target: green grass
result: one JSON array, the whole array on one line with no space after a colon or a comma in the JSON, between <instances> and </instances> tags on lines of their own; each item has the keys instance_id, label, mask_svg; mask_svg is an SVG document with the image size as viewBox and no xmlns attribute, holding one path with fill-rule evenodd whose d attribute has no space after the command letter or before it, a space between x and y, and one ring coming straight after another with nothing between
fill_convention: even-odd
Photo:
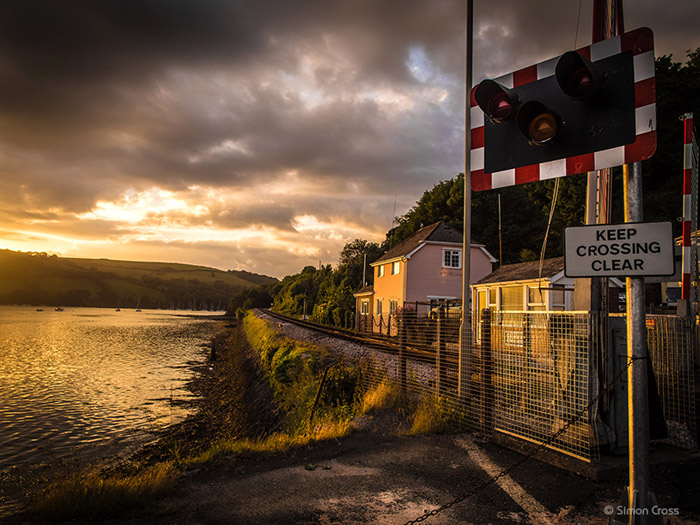
<instances>
[{"instance_id":1,"label":"green grass","mask_svg":"<svg viewBox=\"0 0 700 525\"><path fill-rule=\"evenodd\" d=\"M424 397L418 403L413 414L413 419L411 428L407 431L407 435L434 434L447 433L456 430L454 415L454 409L449 407L445 399L438 396L433 395Z\"/></svg>"},{"instance_id":2,"label":"green grass","mask_svg":"<svg viewBox=\"0 0 700 525\"><path fill-rule=\"evenodd\" d=\"M385 379L372 388L368 389L361 398L360 409L361 415L384 410L391 410L399 412L406 411L409 407L408 400L401 390L398 384L387 379Z\"/></svg>"},{"instance_id":3,"label":"green grass","mask_svg":"<svg viewBox=\"0 0 700 525\"><path fill-rule=\"evenodd\" d=\"M131 475L105 475L95 472L82 475L75 474L70 478L50 487L36 504L33 510L42 519L50 521L64 521L70 519L98 519L122 514L130 510L142 508L171 489L179 473L172 462L162 462L146 468L141 472Z\"/></svg>"},{"instance_id":4,"label":"green grass","mask_svg":"<svg viewBox=\"0 0 700 525\"><path fill-rule=\"evenodd\" d=\"M329 356L328 350L320 346L290 339L280 333L269 323L249 312L243 319L243 329L250 346L259 356L277 400L286 411L285 430L260 439L222 439L212 444L208 449L194 457L185 459L186 464L206 463L223 457L240 456L255 454L279 454L314 442L342 437L350 432L350 422L357 412L360 380L353 367L338 363L329 367L323 388L319 390L326 362ZM318 396L318 403L315 409L313 420L310 424L311 411Z\"/></svg>"}]
</instances>

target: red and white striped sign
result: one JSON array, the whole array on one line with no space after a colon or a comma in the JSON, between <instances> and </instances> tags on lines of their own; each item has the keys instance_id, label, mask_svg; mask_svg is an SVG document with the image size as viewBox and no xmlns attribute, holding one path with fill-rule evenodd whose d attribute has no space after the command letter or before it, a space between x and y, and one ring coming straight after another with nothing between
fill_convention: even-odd
<instances>
[{"instance_id":1,"label":"red and white striped sign","mask_svg":"<svg viewBox=\"0 0 700 525\"><path fill-rule=\"evenodd\" d=\"M628 51L632 51L634 72L636 139L633 143L601 151L490 173L484 171L485 143L484 114L477 104L474 96L476 85L471 92L470 114L471 122L471 183L473 191L479 191L593 171L644 160L652 156L656 148L655 68L653 34L649 28L641 28L576 50L579 54L594 62ZM508 88L518 87L553 75L559 56L549 60L500 77L493 80Z\"/></svg>"},{"instance_id":2,"label":"red and white striped sign","mask_svg":"<svg viewBox=\"0 0 700 525\"><path fill-rule=\"evenodd\" d=\"M690 296L691 269L692 253L691 239L692 209L692 184L693 140L693 116L691 112L683 116L684 126L684 165L683 188L683 215L682 238L682 275L681 298L689 300Z\"/></svg>"}]
</instances>

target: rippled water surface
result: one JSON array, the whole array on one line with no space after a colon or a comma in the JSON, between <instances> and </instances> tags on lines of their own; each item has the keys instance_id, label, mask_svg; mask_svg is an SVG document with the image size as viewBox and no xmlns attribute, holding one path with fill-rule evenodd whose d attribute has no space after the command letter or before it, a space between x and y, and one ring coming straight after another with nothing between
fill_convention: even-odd
<instances>
[{"instance_id":1,"label":"rippled water surface","mask_svg":"<svg viewBox=\"0 0 700 525\"><path fill-rule=\"evenodd\" d=\"M193 375L192 365L204 363L208 356L207 344L222 323L191 313L164 311L121 311L93 308L66 308L64 312L46 308L40 312L33 307L0 306L0 468L22 463L46 461L73 455L87 454L101 445L120 443L128 445L142 440L153 431L182 420L192 409L180 403L192 398L184 386Z\"/></svg>"}]
</instances>

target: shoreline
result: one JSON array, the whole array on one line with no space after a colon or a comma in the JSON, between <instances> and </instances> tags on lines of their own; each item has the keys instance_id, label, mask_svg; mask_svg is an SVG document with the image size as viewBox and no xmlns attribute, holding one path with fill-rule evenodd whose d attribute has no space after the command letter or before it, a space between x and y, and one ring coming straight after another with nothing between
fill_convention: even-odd
<instances>
[{"instance_id":1,"label":"shoreline","mask_svg":"<svg viewBox=\"0 0 700 525\"><path fill-rule=\"evenodd\" d=\"M108 438L96 444L76 446L75 453L62 457L56 457L48 461L27 462L0 469L0 521L20 517L26 520L28 508L46 488L69 477L95 471L103 473L132 473L164 460L172 459L172 444L177 438L186 444L194 444L189 433L200 432L197 441L201 447L217 434L210 428L203 434L206 407L210 403L205 399L215 395L212 385L214 377L221 374L217 360L212 361L212 357L228 354L224 348L237 326L236 319L225 315L183 315L187 317L223 321L221 328L207 343L202 343L202 347L209 350L209 355L201 362L189 362L183 363L194 375L183 385L192 398L185 401L172 400L176 403L186 404L192 412L181 421L157 430L134 429L134 434L127 438Z\"/></svg>"},{"instance_id":2,"label":"shoreline","mask_svg":"<svg viewBox=\"0 0 700 525\"><path fill-rule=\"evenodd\" d=\"M280 428L280 421L273 393L261 368L248 347L237 320L229 317L228 322L221 332L213 337L210 344L210 357L206 362L194 367L195 375L185 386L196 397L191 401L194 412L180 422L163 429L157 440L138 451L127 460L149 465L159 461L165 461L193 455L207 448L218 439L243 438L256 438L268 435Z\"/></svg>"}]
</instances>

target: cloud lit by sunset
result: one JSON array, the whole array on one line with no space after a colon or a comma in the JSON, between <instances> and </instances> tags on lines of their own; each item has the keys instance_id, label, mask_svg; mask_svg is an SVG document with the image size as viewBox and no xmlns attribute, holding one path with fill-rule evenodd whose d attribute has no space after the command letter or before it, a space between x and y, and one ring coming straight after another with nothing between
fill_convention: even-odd
<instances>
[{"instance_id":1,"label":"cloud lit by sunset","mask_svg":"<svg viewBox=\"0 0 700 525\"><path fill-rule=\"evenodd\" d=\"M156 2L9 0L0 10L0 248L55 253L62 256L187 262L225 269L241 269L281 277L309 265L335 263L344 244L358 238L381 242L395 214L404 214L426 189L463 171L465 2L453 0L390 2ZM573 47L579 5L573 2L499 0L475 3L475 81L543 60ZM657 53L683 60L685 51L699 46L697 2L686 0L660 10L656 1L644 0L626 12L626 27L650 26L655 32ZM576 35L578 47L591 41L587 31ZM590 13L579 23L590 28ZM532 38L546 30L548 38Z\"/></svg>"}]
</instances>

